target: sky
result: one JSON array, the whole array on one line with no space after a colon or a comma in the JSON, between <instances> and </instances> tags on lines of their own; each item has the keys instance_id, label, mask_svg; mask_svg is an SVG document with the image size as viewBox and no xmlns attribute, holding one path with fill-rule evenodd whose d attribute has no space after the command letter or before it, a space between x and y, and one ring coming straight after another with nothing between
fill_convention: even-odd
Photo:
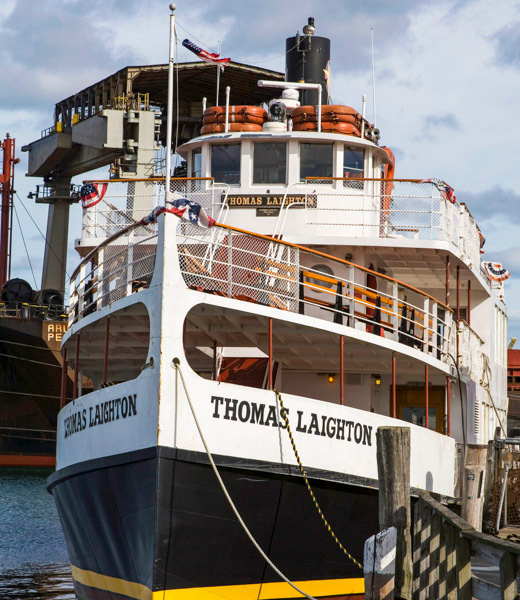
<instances>
[{"instance_id":1,"label":"sky","mask_svg":"<svg viewBox=\"0 0 520 600\"><path fill-rule=\"evenodd\" d=\"M520 135L520 3L512 0L452 0L448 1L394 0L334 0L287 2L268 0L252 3L224 0L178 1L176 12L178 41L186 37L213 51L221 41L222 55L238 62L284 71L285 39L302 29L309 15L315 18L316 34L331 38L331 85L333 102L361 108L361 94L368 96L367 117L373 121L371 54L370 32L373 28L376 83L377 127L382 131L381 143L390 146L396 156L396 178L441 178L454 188L458 200L466 203L486 237L484 260L501 261L512 274L505 287L511 337L520 337L520 168L515 163ZM0 0L0 137L8 132L15 137L21 162L17 168L12 273L39 288L44 242L37 228L45 232L47 207L26 198L41 180L26 177L27 155L20 147L39 138L41 130L53 125L53 104L126 66L167 63L168 51L169 3L162 0ZM68 273L78 261L71 243L80 236L81 208L75 206L71 209ZM195 56L179 45L178 61L193 61Z\"/></svg>"}]
</instances>

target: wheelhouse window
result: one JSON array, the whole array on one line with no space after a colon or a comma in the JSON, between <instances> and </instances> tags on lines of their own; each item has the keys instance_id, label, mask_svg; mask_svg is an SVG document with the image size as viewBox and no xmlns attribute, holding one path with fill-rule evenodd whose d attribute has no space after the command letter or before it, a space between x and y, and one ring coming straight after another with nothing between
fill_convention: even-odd
<instances>
[{"instance_id":1,"label":"wheelhouse window","mask_svg":"<svg viewBox=\"0 0 520 600\"><path fill-rule=\"evenodd\" d=\"M333 177L333 144L300 143L300 181L305 181L306 177Z\"/></svg>"},{"instance_id":2,"label":"wheelhouse window","mask_svg":"<svg viewBox=\"0 0 520 600\"><path fill-rule=\"evenodd\" d=\"M286 183L286 169L287 165L286 150L286 143L263 142L261 143L254 143L254 150L253 183L261 184L270 183Z\"/></svg>"},{"instance_id":3,"label":"wheelhouse window","mask_svg":"<svg viewBox=\"0 0 520 600\"><path fill-rule=\"evenodd\" d=\"M344 151L343 178L358 179L363 178L364 174L364 152L365 151L345 146Z\"/></svg>"},{"instance_id":4,"label":"wheelhouse window","mask_svg":"<svg viewBox=\"0 0 520 600\"><path fill-rule=\"evenodd\" d=\"M201 177L202 170L201 149L200 147L193 150L192 153L191 177Z\"/></svg>"},{"instance_id":5,"label":"wheelhouse window","mask_svg":"<svg viewBox=\"0 0 520 600\"><path fill-rule=\"evenodd\" d=\"M211 174L216 183L226 183L232 185L240 185L240 144L230 144L228 145L213 145L211 151Z\"/></svg>"}]
</instances>

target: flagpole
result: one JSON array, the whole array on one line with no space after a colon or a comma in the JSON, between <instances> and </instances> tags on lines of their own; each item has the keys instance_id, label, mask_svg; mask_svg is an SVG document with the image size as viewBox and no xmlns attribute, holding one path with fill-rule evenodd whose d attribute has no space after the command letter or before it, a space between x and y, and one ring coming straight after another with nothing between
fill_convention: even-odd
<instances>
[{"instance_id":1,"label":"flagpole","mask_svg":"<svg viewBox=\"0 0 520 600\"><path fill-rule=\"evenodd\" d=\"M169 60L168 79L167 121L166 144L166 162L165 185L165 199L167 199L170 192L171 168L171 156L172 134L173 100L173 78L174 56L174 37L175 17L174 12L176 8L175 4L171 3L169 7L171 11L170 20Z\"/></svg>"},{"instance_id":2,"label":"flagpole","mask_svg":"<svg viewBox=\"0 0 520 600\"><path fill-rule=\"evenodd\" d=\"M216 94L216 106L219 106L219 95L220 75L220 71L221 69L220 64L217 64L217 73ZM218 54L220 57L221 51L221 43L222 42L218 41Z\"/></svg>"}]
</instances>

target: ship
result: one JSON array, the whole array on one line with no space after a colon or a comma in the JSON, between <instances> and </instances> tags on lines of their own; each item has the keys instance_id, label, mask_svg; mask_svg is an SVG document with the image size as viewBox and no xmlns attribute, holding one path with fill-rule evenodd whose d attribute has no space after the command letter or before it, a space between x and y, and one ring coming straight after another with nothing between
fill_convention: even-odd
<instances>
[{"instance_id":1,"label":"ship","mask_svg":"<svg viewBox=\"0 0 520 600\"><path fill-rule=\"evenodd\" d=\"M378 531L376 429L387 425L411 429L410 486L448 500L460 498L459 464L467 445L487 443L506 419L506 312L502 267L482 261L483 236L468 207L456 200L454 189L441 179L397 179L393 151L379 144L380 132L361 109L327 103L330 40L316 35L312 17L300 33L286 40L286 78L260 79L257 88L274 93L268 103L236 102L232 86L224 86L225 101L213 107L200 97L202 128L175 149L185 162L171 175L172 130L167 126L165 176L158 176L149 162L145 173L121 176L121 161L114 165L108 180L85 180L82 190L84 211L79 263L71 276L68 329L61 340L65 366L74 372L72 398L58 413L56 471L48 479L65 534L78 599L364 598L362 559L365 539ZM149 157L160 136L160 117L133 96L72 118L66 103L54 128L92 145L93 133L114 137L137 126L150 134ZM126 140L127 160L132 162L132 144L143 144L144 134ZM85 375L93 384L92 392L81 387ZM158 69L145 71L151 83Z\"/></svg>"},{"instance_id":2,"label":"ship","mask_svg":"<svg viewBox=\"0 0 520 600\"><path fill-rule=\"evenodd\" d=\"M15 139L8 134L1 144L2 154L2 171L0 175L1 203L0 235L0 466L37 467L54 467L56 451L56 428L62 387L62 363L60 349L62 337L67 328L67 314L62 291L48 287L34 290L28 282L19 278L11 278L11 261L14 179L15 166L18 162ZM71 398L72 382L66 373L69 398Z\"/></svg>"}]
</instances>

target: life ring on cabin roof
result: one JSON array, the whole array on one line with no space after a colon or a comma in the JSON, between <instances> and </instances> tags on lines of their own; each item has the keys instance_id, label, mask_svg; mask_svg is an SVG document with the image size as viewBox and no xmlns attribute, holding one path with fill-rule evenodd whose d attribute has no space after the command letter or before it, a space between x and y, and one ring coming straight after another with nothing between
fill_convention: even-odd
<instances>
[{"instance_id":1,"label":"life ring on cabin roof","mask_svg":"<svg viewBox=\"0 0 520 600\"><path fill-rule=\"evenodd\" d=\"M361 132L354 124L341 122L336 123L334 122L322 122L321 127L322 131L327 132L332 132L341 133L347 135L352 135L357 137L361 137ZM317 122L313 122L305 121L307 122L298 123L292 126L294 131L317 131Z\"/></svg>"},{"instance_id":2,"label":"life ring on cabin roof","mask_svg":"<svg viewBox=\"0 0 520 600\"><path fill-rule=\"evenodd\" d=\"M229 132L251 131L258 132L262 132L262 125L258 124L248 123L228 123ZM225 124L212 123L214 124L203 125L201 129L201 135L204 135L216 133L225 133Z\"/></svg>"},{"instance_id":3,"label":"life ring on cabin roof","mask_svg":"<svg viewBox=\"0 0 520 600\"><path fill-rule=\"evenodd\" d=\"M249 123L262 125L267 119L267 113L265 109L256 106L240 105L229 106L228 115L228 121L231 123ZM217 106L219 107L211 107L205 110L203 114L203 125L216 124L225 123L226 115L226 107Z\"/></svg>"},{"instance_id":4,"label":"life ring on cabin roof","mask_svg":"<svg viewBox=\"0 0 520 600\"><path fill-rule=\"evenodd\" d=\"M340 105L322 105L321 110L321 118L322 122L346 123L354 124L359 129L361 125L362 119L361 115L352 107ZM317 118L318 106L308 105L302 106L295 109L292 114L293 124L297 124L305 122L317 122Z\"/></svg>"}]
</instances>

